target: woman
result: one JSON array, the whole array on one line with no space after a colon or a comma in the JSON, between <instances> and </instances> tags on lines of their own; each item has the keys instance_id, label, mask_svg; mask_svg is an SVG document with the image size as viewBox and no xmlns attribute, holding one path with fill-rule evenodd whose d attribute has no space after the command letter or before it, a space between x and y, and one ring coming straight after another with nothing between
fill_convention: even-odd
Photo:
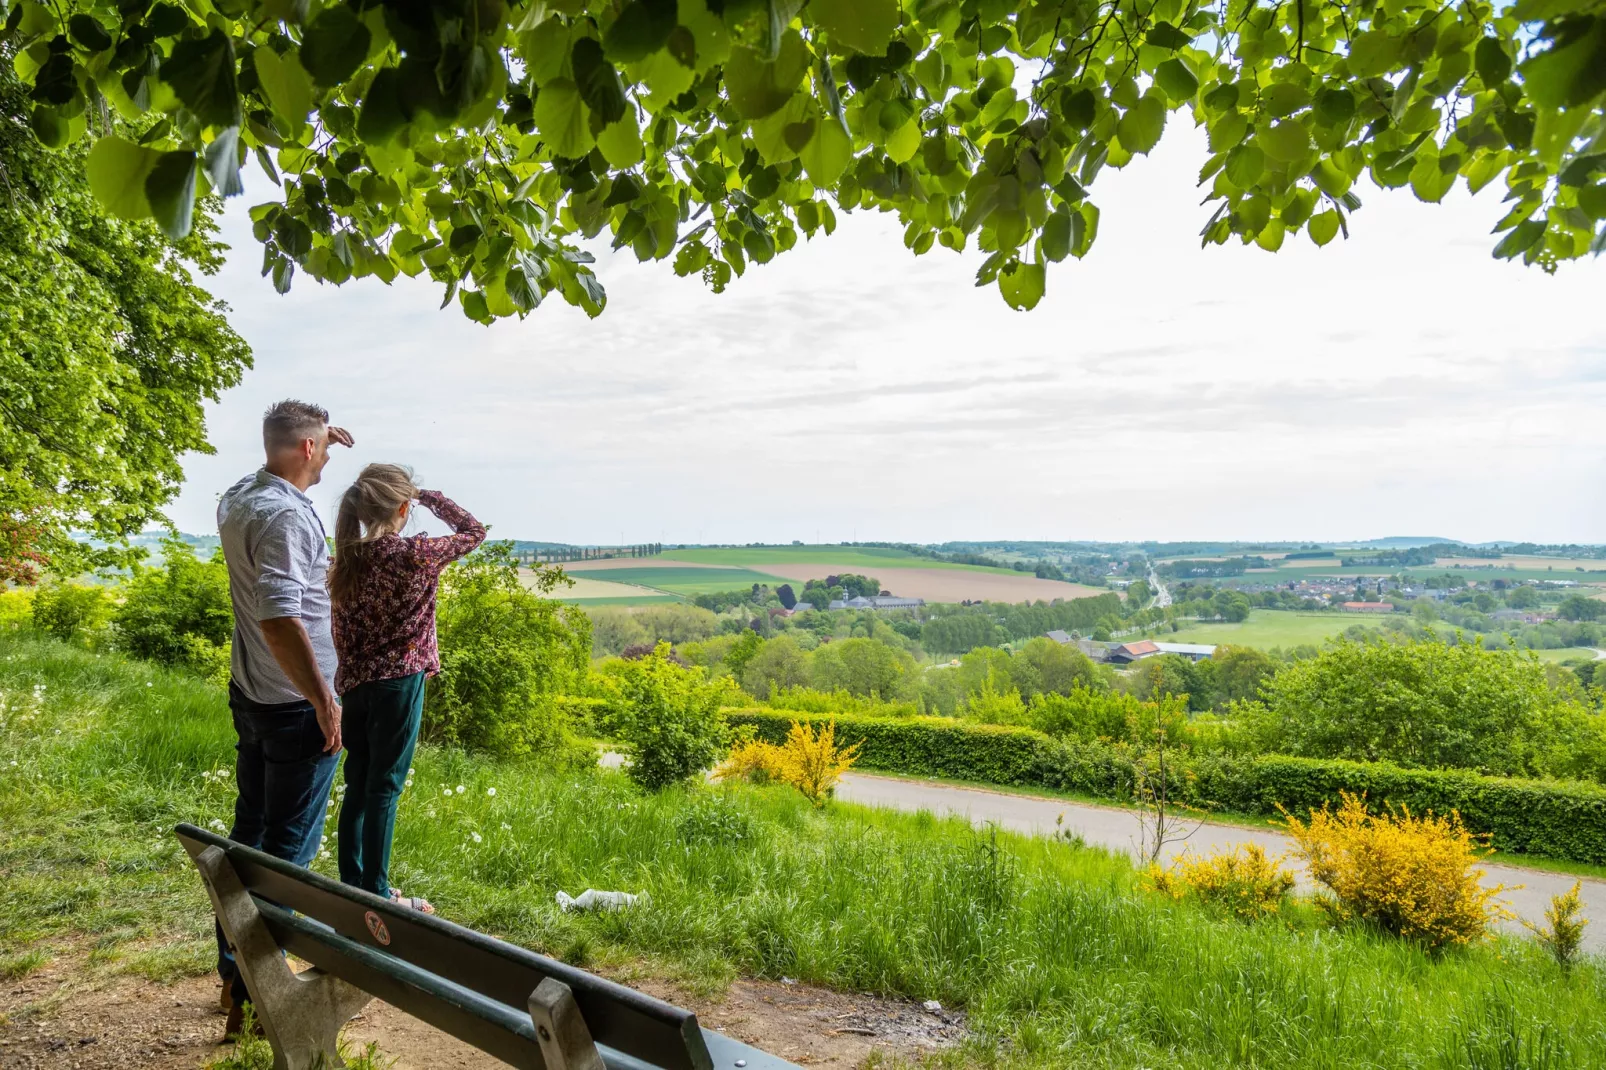
<instances>
[{"instance_id":1,"label":"woman","mask_svg":"<svg viewBox=\"0 0 1606 1070\"><path fill-rule=\"evenodd\" d=\"M417 489L409 469L389 464L369 464L341 499L336 527L334 561L329 574L334 640L339 659L334 688L341 697L346 789L339 816L339 872L341 881L433 914L433 907L423 898L406 898L388 884L388 868L397 806L419 732L426 677L439 673L435 623L436 592L440 573L448 564L474 550L486 537L485 527L438 491ZM456 532L446 537L400 537L416 500Z\"/></svg>"}]
</instances>

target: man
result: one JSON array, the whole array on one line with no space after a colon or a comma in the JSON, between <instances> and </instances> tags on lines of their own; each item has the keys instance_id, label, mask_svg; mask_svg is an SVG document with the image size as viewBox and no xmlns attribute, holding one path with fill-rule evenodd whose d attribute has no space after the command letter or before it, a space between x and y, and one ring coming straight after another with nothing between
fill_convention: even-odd
<instances>
[{"instance_id":1,"label":"man","mask_svg":"<svg viewBox=\"0 0 1606 1070\"><path fill-rule=\"evenodd\" d=\"M288 399L270 407L262 420L266 465L230 488L220 499L217 516L234 614L229 702L237 735L237 797L232 839L305 867L317 853L341 744L339 704L331 686L337 668L326 579L329 563L325 531L305 491L320 480L332 443L350 447L354 440L344 429L328 426L328 413L318 406ZM218 970L224 984L222 1003L229 1014L225 1036L238 1035L248 993L220 928Z\"/></svg>"}]
</instances>

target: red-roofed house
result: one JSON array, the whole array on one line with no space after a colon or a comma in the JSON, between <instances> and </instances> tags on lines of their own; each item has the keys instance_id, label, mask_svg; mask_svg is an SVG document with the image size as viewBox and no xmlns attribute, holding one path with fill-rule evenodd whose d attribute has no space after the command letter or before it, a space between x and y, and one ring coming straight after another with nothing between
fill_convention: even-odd
<instances>
[{"instance_id":1,"label":"red-roofed house","mask_svg":"<svg viewBox=\"0 0 1606 1070\"><path fill-rule=\"evenodd\" d=\"M1388 613L1393 611L1394 607L1391 603L1368 601L1345 601L1341 607L1344 611L1357 612Z\"/></svg>"},{"instance_id":2,"label":"red-roofed house","mask_svg":"<svg viewBox=\"0 0 1606 1070\"><path fill-rule=\"evenodd\" d=\"M1110 662L1128 663L1161 653L1160 648L1151 640L1141 640L1136 642L1121 644L1111 649L1109 656Z\"/></svg>"}]
</instances>

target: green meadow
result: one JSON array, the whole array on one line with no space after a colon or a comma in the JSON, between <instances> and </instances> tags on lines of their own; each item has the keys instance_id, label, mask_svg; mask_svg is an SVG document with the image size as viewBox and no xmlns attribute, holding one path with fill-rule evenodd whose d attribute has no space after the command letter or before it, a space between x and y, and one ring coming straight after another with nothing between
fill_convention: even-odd
<instances>
[{"instance_id":1,"label":"green meadow","mask_svg":"<svg viewBox=\"0 0 1606 1070\"><path fill-rule=\"evenodd\" d=\"M1303 612L1257 609L1251 611L1248 619L1239 623L1217 622L1184 622L1180 631L1171 633L1162 629L1155 635L1159 641L1185 643L1246 645L1260 648L1289 647L1306 644L1320 645L1355 624L1376 624L1378 615L1334 612Z\"/></svg>"}]
</instances>

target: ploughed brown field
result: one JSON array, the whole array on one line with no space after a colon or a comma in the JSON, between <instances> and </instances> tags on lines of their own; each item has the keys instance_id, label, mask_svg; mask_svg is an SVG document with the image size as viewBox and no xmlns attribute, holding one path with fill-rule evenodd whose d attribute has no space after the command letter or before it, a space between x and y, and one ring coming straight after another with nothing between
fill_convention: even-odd
<instances>
[{"instance_id":1,"label":"ploughed brown field","mask_svg":"<svg viewBox=\"0 0 1606 1070\"><path fill-rule=\"evenodd\" d=\"M970 599L1012 603L1059 599L1066 600L1108 593L1101 589L1060 581L1040 579L1029 574L1012 574L952 568L890 567L873 572L886 590L899 597L923 598L928 602L954 603ZM845 569L842 565L778 562L764 565L764 571L795 581L818 579L856 569Z\"/></svg>"}]
</instances>

